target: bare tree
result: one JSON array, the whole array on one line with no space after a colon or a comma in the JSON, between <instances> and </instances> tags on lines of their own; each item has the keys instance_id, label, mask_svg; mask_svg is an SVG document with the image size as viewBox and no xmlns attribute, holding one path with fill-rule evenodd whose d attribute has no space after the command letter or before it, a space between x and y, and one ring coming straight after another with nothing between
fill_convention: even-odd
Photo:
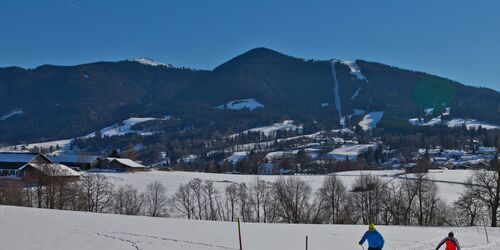
<instances>
[{"instance_id":1,"label":"bare tree","mask_svg":"<svg viewBox=\"0 0 500 250\"><path fill-rule=\"evenodd\" d=\"M154 217L160 216L164 216L167 214L166 209L167 211L168 200L167 193L167 189L162 183L158 181L154 181L147 185L146 190L144 195L145 197L145 209L146 215Z\"/></svg>"},{"instance_id":2,"label":"bare tree","mask_svg":"<svg viewBox=\"0 0 500 250\"><path fill-rule=\"evenodd\" d=\"M83 196L83 199L85 210L91 212L105 212L110 206L112 199L113 188L113 184L103 175L99 174L86 174L81 178L80 187L81 192Z\"/></svg>"},{"instance_id":3,"label":"bare tree","mask_svg":"<svg viewBox=\"0 0 500 250\"><path fill-rule=\"evenodd\" d=\"M311 197L312 191L310 186L302 180L298 178L284 178L282 177L274 182L273 186L274 194L274 198L276 201L278 210L278 214L282 219L284 221L290 223L299 223L306 222L308 218L307 219L308 210L310 206L309 201Z\"/></svg>"},{"instance_id":4,"label":"bare tree","mask_svg":"<svg viewBox=\"0 0 500 250\"><path fill-rule=\"evenodd\" d=\"M331 220L332 224L338 223L341 219L340 218L340 214L343 208L347 196L346 192L346 188L342 181L334 175L328 175L324 180L322 186L319 191L322 200L324 200L323 209L326 211L327 215Z\"/></svg>"},{"instance_id":5,"label":"bare tree","mask_svg":"<svg viewBox=\"0 0 500 250\"><path fill-rule=\"evenodd\" d=\"M267 187L266 183L257 176L253 181L250 186L250 199L256 218L256 222L261 222L261 214L262 210L265 210L265 205L266 191ZM263 217L265 218L265 214Z\"/></svg>"},{"instance_id":6,"label":"bare tree","mask_svg":"<svg viewBox=\"0 0 500 250\"><path fill-rule=\"evenodd\" d=\"M193 194L195 199L194 201L197 207L197 213L194 214L195 217L200 220L204 218L203 213L205 209L204 205L204 197L202 185L202 180L198 178L196 178L191 180L188 184L188 185L191 190Z\"/></svg>"},{"instance_id":7,"label":"bare tree","mask_svg":"<svg viewBox=\"0 0 500 250\"><path fill-rule=\"evenodd\" d=\"M488 208L490 215L490 221L492 228L497 226L498 211L500 204L500 167L496 166L496 171L479 170L474 172L473 176L468 180L467 191L474 195L474 197L481 201Z\"/></svg>"},{"instance_id":8,"label":"bare tree","mask_svg":"<svg viewBox=\"0 0 500 250\"><path fill-rule=\"evenodd\" d=\"M209 181L205 180L203 184L203 188L205 204L205 215L207 220L217 220L218 213L217 208L217 200L218 192L215 188L212 181ZM207 208L208 206L208 210L207 212Z\"/></svg>"},{"instance_id":9,"label":"bare tree","mask_svg":"<svg viewBox=\"0 0 500 250\"><path fill-rule=\"evenodd\" d=\"M250 221L251 219L250 199L249 194L248 186L244 183L243 182L239 184L238 191L238 203L240 206L240 214L242 218L243 221Z\"/></svg>"},{"instance_id":10,"label":"bare tree","mask_svg":"<svg viewBox=\"0 0 500 250\"><path fill-rule=\"evenodd\" d=\"M352 191L354 210L361 219L363 224L374 223L379 223L380 216L382 205L382 200L383 194L386 190L386 186L382 182L379 177L372 175L360 175L356 180Z\"/></svg>"},{"instance_id":11,"label":"bare tree","mask_svg":"<svg viewBox=\"0 0 500 250\"><path fill-rule=\"evenodd\" d=\"M176 192L173 197L170 198L169 203L172 210L179 213L183 216L187 217L188 219L192 219L193 217L196 219L194 203L195 203L194 198L194 196L192 190L188 184L184 185L181 185Z\"/></svg>"},{"instance_id":12,"label":"bare tree","mask_svg":"<svg viewBox=\"0 0 500 250\"><path fill-rule=\"evenodd\" d=\"M454 206L458 212L457 219L459 225L463 225L474 226L478 221L478 220L482 215L482 211L483 205L478 197L477 198L471 190L466 190L466 192L461 194L458 200L454 202Z\"/></svg>"},{"instance_id":13,"label":"bare tree","mask_svg":"<svg viewBox=\"0 0 500 250\"><path fill-rule=\"evenodd\" d=\"M114 212L118 214L131 215L136 215L140 214L144 199L142 194L139 194L138 190L134 187L130 185L124 185L126 186L121 186L114 192L113 197L113 206Z\"/></svg>"},{"instance_id":14,"label":"bare tree","mask_svg":"<svg viewBox=\"0 0 500 250\"><path fill-rule=\"evenodd\" d=\"M228 217L230 221L234 221L235 219L236 211L238 203L238 193L239 185L235 183L233 183L226 187L225 192L226 207L228 211Z\"/></svg>"}]
</instances>

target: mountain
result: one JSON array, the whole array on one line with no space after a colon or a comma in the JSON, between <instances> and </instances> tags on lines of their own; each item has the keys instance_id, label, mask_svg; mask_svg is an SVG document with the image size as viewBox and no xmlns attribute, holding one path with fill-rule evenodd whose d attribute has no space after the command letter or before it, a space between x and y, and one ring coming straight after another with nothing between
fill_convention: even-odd
<instances>
[{"instance_id":1,"label":"mountain","mask_svg":"<svg viewBox=\"0 0 500 250\"><path fill-rule=\"evenodd\" d=\"M348 125L355 124L362 118L361 114L374 111L384 111L379 127L392 131L410 131L415 128L407 119L423 116L426 109L433 109L435 114L443 113L449 107L453 117L477 119L491 124L500 124L500 93L490 89L467 86L454 81L424 73L401 69L378 63L359 60L352 62L340 60L321 61L296 58L265 48L256 48L234 58L210 71L174 67L145 58L115 62L101 62L72 66L61 66L45 65L30 70L16 67L0 68L0 144L28 142L71 138L87 134L134 116L160 117L171 115L189 121L194 125L202 127L211 124L223 124L233 130L246 129L237 121L245 120L254 125L266 125L285 117L316 122L335 127L345 120ZM233 101L251 99L264 107L252 111L220 109L216 107Z\"/></svg>"},{"instance_id":2,"label":"mountain","mask_svg":"<svg viewBox=\"0 0 500 250\"><path fill-rule=\"evenodd\" d=\"M103 62L72 66L58 66L46 65L33 69L24 69L13 67L0 69L0 115L8 113L14 110L22 110L22 114L12 116L5 120L0 122L0 142L43 140L72 137L93 131L97 128L106 126L127 118L134 114L142 114L145 110L145 106L149 109L163 105L179 90L207 72L159 65L153 66L134 61L121 61L119 62Z\"/></svg>"}]
</instances>

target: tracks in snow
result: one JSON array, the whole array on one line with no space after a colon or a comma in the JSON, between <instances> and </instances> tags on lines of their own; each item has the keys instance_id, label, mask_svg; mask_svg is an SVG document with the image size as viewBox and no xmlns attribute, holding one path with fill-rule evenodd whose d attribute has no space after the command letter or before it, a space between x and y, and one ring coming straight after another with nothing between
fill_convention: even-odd
<instances>
[{"instance_id":1,"label":"tracks in snow","mask_svg":"<svg viewBox=\"0 0 500 250\"><path fill-rule=\"evenodd\" d=\"M97 233L97 235L115 240L121 241L130 244L134 249L139 250L144 250L139 247L138 243L141 242L140 238L145 239L143 238L153 239L161 241L166 241L178 243L183 243L191 245L200 246L209 248L213 248L229 250L238 250L237 248L233 248L225 246L206 243L178 239L165 237L156 236L131 233L123 232L112 232L107 234L101 233ZM137 238L140 240L134 241L130 238ZM119 234L121 236L115 236Z\"/></svg>"},{"instance_id":2,"label":"tracks in snow","mask_svg":"<svg viewBox=\"0 0 500 250\"><path fill-rule=\"evenodd\" d=\"M142 250L137 244L136 242L126 239L114 236L101 233L97 233L98 236L101 236L112 239L117 240L128 243L135 249L138 250Z\"/></svg>"}]
</instances>

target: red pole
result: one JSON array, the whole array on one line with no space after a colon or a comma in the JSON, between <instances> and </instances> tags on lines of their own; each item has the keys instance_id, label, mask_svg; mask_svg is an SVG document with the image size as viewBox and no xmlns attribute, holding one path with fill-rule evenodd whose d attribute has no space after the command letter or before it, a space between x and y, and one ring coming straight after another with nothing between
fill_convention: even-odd
<instances>
[{"instance_id":1,"label":"red pole","mask_svg":"<svg viewBox=\"0 0 500 250\"><path fill-rule=\"evenodd\" d=\"M240 250L243 250L242 245L241 231L240 226L240 221L239 217L237 218L238 228L239 242Z\"/></svg>"}]
</instances>

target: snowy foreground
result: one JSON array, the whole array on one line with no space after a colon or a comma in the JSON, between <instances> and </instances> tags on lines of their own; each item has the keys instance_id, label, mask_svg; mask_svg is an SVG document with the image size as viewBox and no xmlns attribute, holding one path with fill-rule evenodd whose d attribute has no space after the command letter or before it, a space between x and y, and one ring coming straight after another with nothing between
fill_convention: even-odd
<instances>
[{"instance_id":1,"label":"snowy foreground","mask_svg":"<svg viewBox=\"0 0 500 250\"><path fill-rule=\"evenodd\" d=\"M44 250L91 249L124 250L128 249L143 250L219 249L238 249L237 228L236 223L224 222L198 221L190 220L102 214L17 207L0 206L1 238L1 248L12 250L39 249ZM305 236L309 235L309 250L326 250L337 249L341 250L362 249L357 243L367 226L359 225L307 225L242 223L243 249L256 250L279 250L305 249ZM487 228L491 243L487 244L483 228L469 227L460 228L438 227L422 227L378 226L378 230L383 234L386 240L385 249L419 249L433 249L450 230L454 231L464 249L478 249L487 250L500 249L500 228Z\"/></svg>"},{"instance_id":2,"label":"snowy foreground","mask_svg":"<svg viewBox=\"0 0 500 250\"><path fill-rule=\"evenodd\" d=\"M141 191L145 190L146 186L153 181L160 181L163 185L167 187L169 195L173 195L179 186L186 183L195 178L212 181L217 188L222 191L232 183L239 183L244 182L248 184L252 183L256 177L255 175L216 174L206 173L188 172L176 171L170 172L162 171L152 171L148 172L126 173L102 173L106 176L109 177L116 186L127 185L132 185ZM472 174L472 170L432 170L428 175L430 179L436 182L441 198L446 202L450 204L457 199L465 189L464 183L468 177ZM336 174L348 188L352 187L357 177L362 174L371 174L379 176L384 182L390 182L405 177L400 170L385 170L381 171L358 171L340 172ZM284 178L300 178L311 186L315 190L321 187L325 176L319 175L300 175L298 176L284 176ZM259 176L259 179L272 182L280 177L275 175L273 176Z\"/></svg>"}]
</instances>

